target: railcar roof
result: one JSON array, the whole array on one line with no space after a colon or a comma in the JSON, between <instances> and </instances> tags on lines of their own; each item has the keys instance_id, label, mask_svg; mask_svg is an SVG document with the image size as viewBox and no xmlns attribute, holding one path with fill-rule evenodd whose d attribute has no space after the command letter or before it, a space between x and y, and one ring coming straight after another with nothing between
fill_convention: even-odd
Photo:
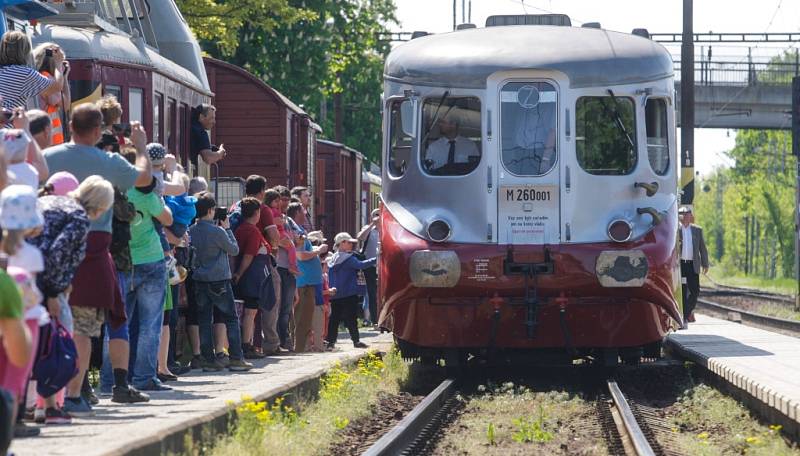
<instances>
[{"instance_id":1,"label":"railcar roof","mask_svg":"<svg viewBox=\"0 0 800 456\"><path fill-rule=\"evenodd\" d=\"M211 92L207 89L197 76L187 69L162 56L156 51L143 44L137 46L130 37L109 32L83 28L70 27L55 25L43 25L40 33L33 36L34 45L45 42L54 42L63 48L68 59L88 59L139 65L152 68L156 71L185 84L199 92L210 96Z\"/></svg>"},{"instance_id":2,"label":"railcar roof","mask_svg":"<svg viewBox=\"0 0 800 456\"><path fill-rule=\"evenodd\" d=\"M529 26L524 25L480 28L430 35L415 39L396 47L388 56L385 66L385 79L415 85L473 88L484 88L488 77L497 71L523 69L555 70L563 72L569 78L571 87L607 86L652 81L671 76L674 71L672 59L668 51L656 42L639 36L599 29L556 26Z\"/></svg>"}]
</instances>

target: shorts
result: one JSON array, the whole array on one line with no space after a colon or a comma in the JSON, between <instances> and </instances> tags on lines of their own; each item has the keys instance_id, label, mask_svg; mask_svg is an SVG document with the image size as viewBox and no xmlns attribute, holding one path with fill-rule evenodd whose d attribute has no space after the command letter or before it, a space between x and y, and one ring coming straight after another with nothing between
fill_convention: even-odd
<instances>
[{"instance_id":1,"label":"shorts","mask_svg":"<svg viewBox=\"0 0 800 456\"><path fill-rule=\"evenodd\" d=\"M103 309L75 306L71 308L72 312L74 328L74 333L80 335L87 337L99 337L101 334L101 329L102 325L105 321L105 312Z\"/></svg>"},{"instance_id":2,"label":"shorts","mask_svg":"<svg viewBox=\"0 0 800 456\"><path fill-rule=\"evenodd\" d=\"M259 307L259 299L257 298L245 298L241 301L243 301L243 307L246 309L258 309Z\"/></svg>"}]
</instances>

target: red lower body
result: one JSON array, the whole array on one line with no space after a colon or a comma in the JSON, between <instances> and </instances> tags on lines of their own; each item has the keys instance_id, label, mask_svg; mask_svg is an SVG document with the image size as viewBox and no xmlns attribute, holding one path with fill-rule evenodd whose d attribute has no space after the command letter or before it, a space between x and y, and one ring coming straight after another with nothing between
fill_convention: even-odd
<instances>
[{"instance_id":1,"label":"red lower body","mask_svg":"<svg viewBox=\"0 0 800 456\"><path fill-rule=\"evenodd\" d=\"M400 341L421 348L497 348L522 349L572 347L578 349L638 347L658 342L682 320L679 306L680 276L676 252L677 219L672 214L642 238L626 243L570 244L547 246L553 266L553 273L526 280L524 276L505 274L503 264L507 261L510 245L441 244L430 243L406 231L385 209L383 213L379 273L380 324L393 332ZM461 265L460 278L454 287L428 288L413 286L409 269L411 255L418 250L446 250L456 252ZM601 251L635 251L644 252L648 266L643 284L635 287L603 287L597 275L596 262ZM540 245L511 245L513 262L545 262L545 247ZM529 335L529 306L525 303L526 289L529 296L535 288L538 303L534 308L536 325Z\"/></svg>"}]
</instances>

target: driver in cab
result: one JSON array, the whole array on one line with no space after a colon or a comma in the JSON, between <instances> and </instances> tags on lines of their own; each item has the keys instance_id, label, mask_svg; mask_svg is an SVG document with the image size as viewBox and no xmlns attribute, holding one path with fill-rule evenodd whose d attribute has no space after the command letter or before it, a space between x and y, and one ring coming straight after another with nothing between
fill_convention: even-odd
<instances>
[{"instance_id":1,"label":"driver in cab","mask_svg":"<svg viewBox=\"0 0 800 456\"><path fill-rule=\"evenodd\" d=\"M449 165L470 163L470 157L478 158L481 154L474 142L460 135L459 134L459 124L455 116L444 116L438 120L438 125L441 137L429 144L426 151L426 158L425 162L427 171L435 171L443 168Z\"/></svg>"}]
</instances>

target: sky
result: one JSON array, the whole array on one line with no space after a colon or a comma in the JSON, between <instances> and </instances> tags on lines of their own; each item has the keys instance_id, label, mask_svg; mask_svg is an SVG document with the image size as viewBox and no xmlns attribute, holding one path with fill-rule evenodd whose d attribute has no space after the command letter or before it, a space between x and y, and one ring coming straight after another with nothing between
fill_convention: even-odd
<instances>
[{"instance_id":1,"label":"sky","mask_svg":"<svg viewBox=\"0 0 800 456\"><path fill-rule=\"evenodd\" d=\"M471 22L482 27L488 16L498 14L534 14L561 13L570 16L573 26L579 26L585 22L600 22L603 28L628 33L635 28L646 28L652 33L680 33L682 29L682 0L470 0L463 0L465 17L471 4ZM694 5L694 32L800 32L800 0L695 0ZM395 0L400 25L392 27L394 31L413 31L444 32L452 30L453 16L453 0ZM723 153L734 147L735 130L713 129L696 129L695 134L695 166L702 176L718 166L730 165ZM754 55L774 55L789 46L782 44L755 44ZM714 48L714 55L746 55L747 49L744 45L730 45L725 49ZM462 0L456 0L458 23L462 22ZM671 51L679 52L679 47L670 47ZM696 44L696 53L700 45Z\"/></svg>"}]
</instances>

